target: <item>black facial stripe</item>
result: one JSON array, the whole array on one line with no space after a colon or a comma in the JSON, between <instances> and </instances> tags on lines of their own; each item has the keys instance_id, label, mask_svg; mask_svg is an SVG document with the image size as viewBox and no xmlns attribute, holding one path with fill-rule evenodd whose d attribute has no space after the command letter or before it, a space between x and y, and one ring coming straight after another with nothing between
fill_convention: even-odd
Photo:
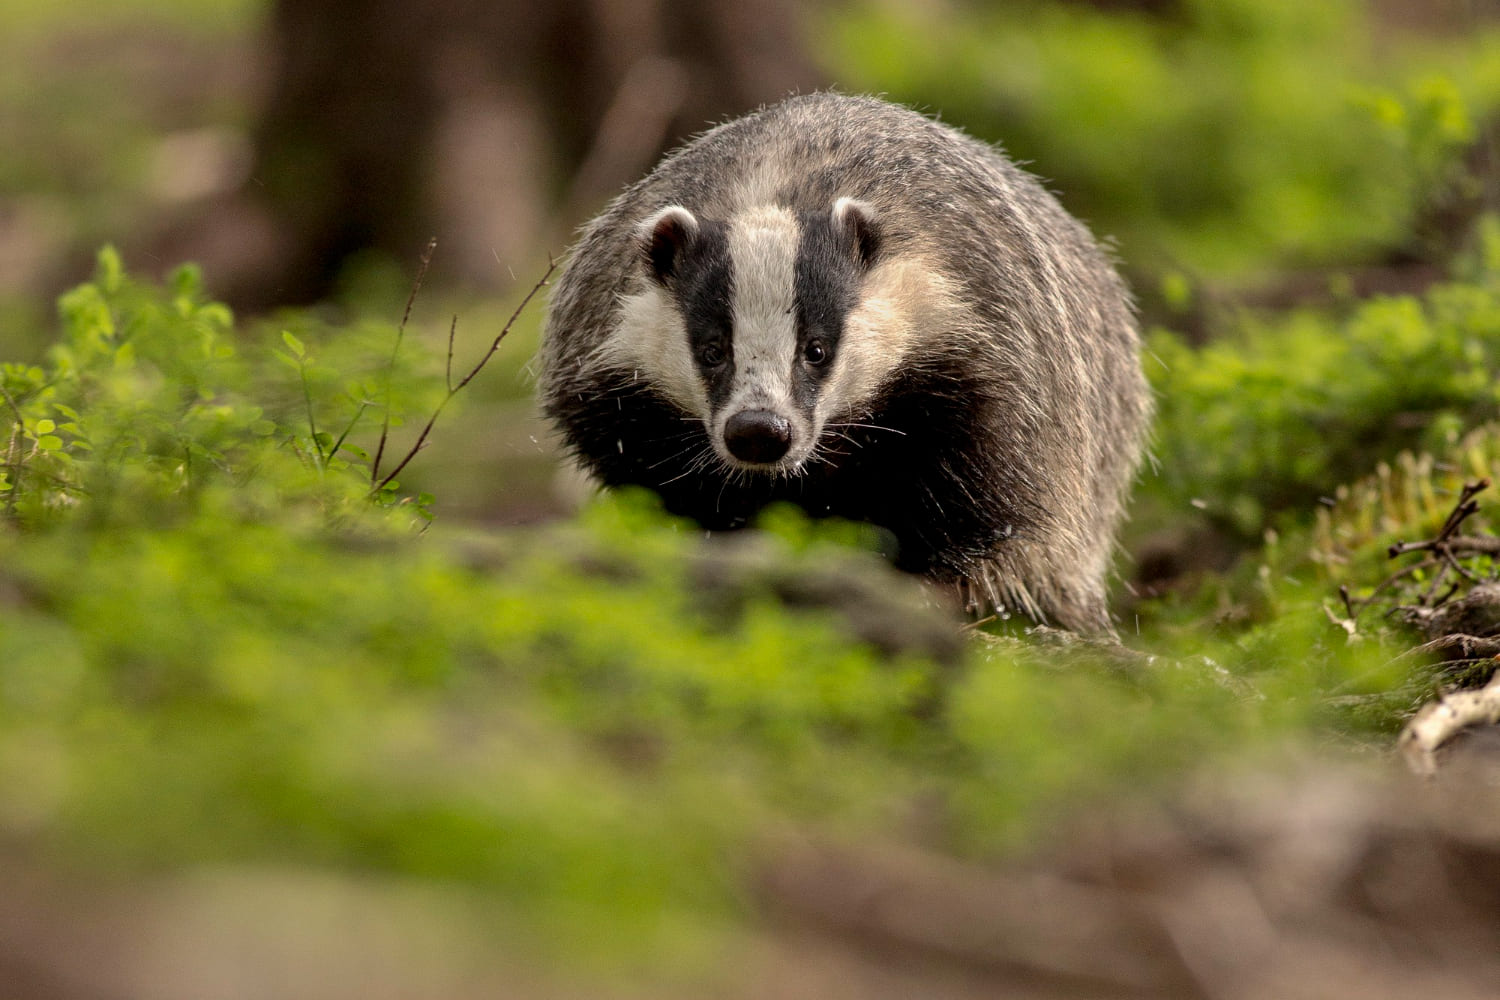
<instances>
[{"instance_id":1,"label":"black facial stripe","mask_svg":"<svg viewBox=\"0 0 1500 1000\"><path fill-rule=\"evenodd\" d=\"M827 355L824 363L816 366L801 364L794 365L793 393L799 405L810 409L823 381L832 370L847 315L857 301L862 276L858 261L858 248L853 246L847 233L836 230L830 212L809 212L799 214L801 237L795 268L795 294L798 311L798 359L802 358L809 342L815 339L821 342Z\"/></svg>"},{"instance_id":2,"label":"black facial stripe","mask_svg":"<svg viewBox=\"0 0 1500 1000\"><path fill-rule=\"evenodd\" d=\"M674 292L687 329L689 349L693 354L711 406L716 410L726 401L732 387L733 363L733 269L729 252L727 223L702 220L699 234L692 247L677 264ZM710 346L717 348L725 363L717 368L705 364L704 349Z\"/></svg>"}]
</instances>

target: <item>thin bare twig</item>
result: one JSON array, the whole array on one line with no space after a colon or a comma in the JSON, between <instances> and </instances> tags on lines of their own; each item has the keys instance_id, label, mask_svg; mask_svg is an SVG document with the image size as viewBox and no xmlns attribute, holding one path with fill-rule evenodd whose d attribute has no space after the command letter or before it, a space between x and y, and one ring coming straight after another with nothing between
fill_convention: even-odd
<instances>
[{"instance_id":1,"label":"thin bare twig","mask_svg":"<svg viewBox=\"0 0 1500 1000\"><path fill-rule=\"evenodd\" d=\"M1478 583L1478 577L1460 562L1457 556L1461 554L1483 554L1500 555L1500 537L1480 536L1462 536L1455 534L1466 520L1480 509L1475 496L1490 486L1489 479L1480 479L1465 484L1435 537L1424 541L1395 543L1388 547L1388 558L1394 558L1416 552L1430 553L1427 557L1392 574L1375 586L1365 598L1355 600L1345 586L1340 588L1340 594L1351 619L1375 602L1377 596L1396 583L1414 574L1436 569L1429 584L1417 599L1417 607L1436 608L1452 598L1462 584L1449 580L1450 571L1465 580ZM1449 585L1447 591L1438 596L1445 583Z\"/></svg>"},{"instance_id":2,"label":"thin bare twig","mask_svg":"<svg viewBox=\"0 0 1500 1000\"><path fill-rule=\"evenodd\" d=\"M1394 543L1387 551L1391 558L1414 551L1440 551L1445 548L1452 550L1500 553L1500 539L1455 537L1456 532L1463 522L1478 511L1479 507L1473 497L1491 485L1488 478L1467 483L1462 487L1461 494L1436 537L1428 541L1408 543Z\"/></svg>"},{"instance_id":3,"label":"thin bare twig","mask_svg":"<svg viewBox=\"0 0 1500 1000\"><path fill-rule=\"evenodd\" d=\"M522 312L541 289L547 286L558 265L555 259L549 254L547 267L542 276L531 288L516 307L501 330L495 338L486 353L452 391L456 392L464 387L483 369L510 331Z\"/></svg>"},{"instance_id":4,"label":"thin bare twig","mask_svg":"<svg viewBox=\"0 0 1500 1000\"><path fill-rule=\"evenodd\" d=\"M435 409L412 446L392 471L373 485L371 493L376 493L386 488L426 444L427 439L437 420L451 400L482 371L511 330L524 309L541 290L549 284L552 275L557 267L557 262L549 255L547 268L539 280L532 286L512 313L483 356L457 384L451 384L451 360L457 317L450 326L449 343L449 369L447 394ZM382 434L382 446L386 439Z\"/></svg>"},{"instance_id":5,"label":"thin bare twig","mask_svg":"<svg viewBox=\"0 0 1500 1000\"><path fill-rule=\"evenodd\" d=\"M431 237L428 242L420 259L419 267L409 294L386 371L385 411L381 434L378 443L376 453L371 465L371 478L372 490L378 490L385 482L379 482L379 470L389 435L392 403L392 378L396 361L415 300L422 286L437 244L436 237Z\"/></svg>"},{"instance_id":6,"label":"thin bare twig","mask_svg":"<svg viewBox=\"0 0 1500 1000\"><path fill-rule=\"evenodd\" d=\"M1455 536L1440 541L1436 540L1414 543L1398 543L1389 549L1392 557L1415 551L1446 551L1454 553L1500 555L1500 537L1488 536Z\"/></svg>"},{"instance_id":7,"label":"thin bare twig","mask_svg":"<svg viewBox=\"0 0 1500 1000\"><path fill-rule=\"evenodd\" d=\"M1358 600L1358 611L1354 611L1351 601L1346 597L1346 606L1350 607L1354 617L1359 612L1373 604L1380 593L1404 578L1433 567L1439 565L1440 561L1435 558L1429 558L1397 571L1386 578L1372 588L1370 594L1364 598ZM1343 586L1340 590L1347 591L1347 587Z\"/></svg>"},{"instance_id":8,"label":"thin bare twig","mask_svg":"<svg viewBox=\"0 0 1500 1000\"><path fill-rule=\"evenodd\" d=\"M1339 595L1344 605L1347 619L1351 621L1357 617L1357 613L1353 605L1353 600L1347 584L1340 584L1338 591Z\"/></svg>"}]
</instances>

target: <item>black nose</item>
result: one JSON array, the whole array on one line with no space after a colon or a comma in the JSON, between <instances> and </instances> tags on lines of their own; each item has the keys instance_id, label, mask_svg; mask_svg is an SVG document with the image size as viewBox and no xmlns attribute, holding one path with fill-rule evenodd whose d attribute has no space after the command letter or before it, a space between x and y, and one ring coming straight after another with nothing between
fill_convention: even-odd
<instances>
[{"instance_id":1,"label":"black nose","mask_svg":"<svg viewBox=\"0 0 1500 1000\"><path fill-rule=\"evenodd\" d=\"M747 463L770 464L780 460L789 450L792 439L791 423L785 417L767 410L744 410L728 418L724 433L725 445L733 456Z\"/></svg>"}]
</instances>

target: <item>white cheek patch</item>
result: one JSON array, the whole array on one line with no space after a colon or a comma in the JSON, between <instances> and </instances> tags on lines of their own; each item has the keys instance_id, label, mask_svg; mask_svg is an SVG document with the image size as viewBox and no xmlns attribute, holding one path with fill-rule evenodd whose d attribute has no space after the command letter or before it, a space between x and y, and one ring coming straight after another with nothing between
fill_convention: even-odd
<instances>
[{"instance_id":1,"label":"white cheek patch","mask_svg":"<svg viewBox=\"0 0 1500 1000\"><path fill-rule=\"evenodd\" d=\"M664 289L651 285L641 293L621 298L618 323L612 335L599 346L589 360L590 367L615 367L635 370L642 379L651 383L682 409L703 419L709 415L709 406L704 386L691 352L685 323L676 304Z\"/></svg>"},{"instance_id":2,"label":"white cheek patch","mask_svg":"<svg viewBox=\"0 0 1500 1000\"><path fill-rule=\"evenodd\" d=\"M745 211L730 220L729 249L733 269L734 385L721 417L748 408L769 408L795 420L790 398L790 379L797 352L797 319L795 303L795 268L801 230L793 214L784 208L769 206Z\"/></svg>"},{"instance_id":3,"label":"white cheek patch","mask_svg":"<svg viewBox=\"0 0 1500 1000\"><path fill-rule=\"evenodd\" d=\"M867 402L890 380L919 340L928 340L955 325L962 316L962 303L951 283L919 259L905 257L876 265L865 279L858 303L847 315L834 360L834 369L819 395L817 414L819 422L847 416Z\"/></svg>"}]
</instances>

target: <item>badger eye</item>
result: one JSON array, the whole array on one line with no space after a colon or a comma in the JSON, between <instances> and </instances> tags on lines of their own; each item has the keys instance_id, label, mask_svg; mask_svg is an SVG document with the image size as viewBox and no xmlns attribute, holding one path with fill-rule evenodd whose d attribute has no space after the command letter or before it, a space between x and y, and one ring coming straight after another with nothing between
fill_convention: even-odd
<instances>
[{"instance_id":1,"label":"badger eye","mask_svg":"<svg viewBox=\"0 0 1500 1000\"><path fill-rule=\"evenodd\" d=\"M717 344L710 343L702 346L698 353L699 360L702 365L709 368L716 368L722 366L726 359L723 349Z\"/></svg>"},{"instance_id":2,"label":"badger eye","mask_svg":"<svg viewBox=\"0 0 1500 1000\"><path fill-rule=\"evenodd\" d=\"M803 352L804 359L809 365L818 366L825 364L829 357L828 350L822 341L814 339L805 344Z\"/></svg>"}]
</instances>

